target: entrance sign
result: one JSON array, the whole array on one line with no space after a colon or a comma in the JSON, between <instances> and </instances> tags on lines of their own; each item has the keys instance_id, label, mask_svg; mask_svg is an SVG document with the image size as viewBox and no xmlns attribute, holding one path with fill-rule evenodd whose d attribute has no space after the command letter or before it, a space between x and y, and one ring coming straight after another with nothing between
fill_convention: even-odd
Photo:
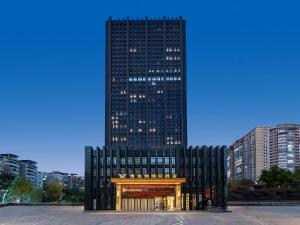
<instances>
[{"instance_id":1,"label":"entrance sign","mask_svg":"<svg viewBox=\"0 0 300 225\"><path fill-rule=\"evenodd\" d=\"M136 174L138 175L132 174L118 174L118 177L123 179L125 178L129 178L127 177L132 178L177 178L177 174L149 174L151 175L147 174Z\"/></svg>"}]
</instances>

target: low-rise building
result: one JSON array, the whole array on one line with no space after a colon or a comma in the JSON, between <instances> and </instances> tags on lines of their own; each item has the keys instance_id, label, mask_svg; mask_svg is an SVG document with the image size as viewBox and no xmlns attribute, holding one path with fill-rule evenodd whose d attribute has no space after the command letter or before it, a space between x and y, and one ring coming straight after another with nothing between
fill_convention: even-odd
<instances>
[{"instance_id":1,"label":"low-rise building","mask_svg":"<svg viewBox=\"0 0 300 225\"><path fill-rule=\"evenodd\" d=\"M83 190L84 188L84 178L74 173L70 174L58 171L54 171L50 173L44 173L44 186L48 184L46 183L51 183L58 182L63 184L64 188L64 189L69 190L76 189Z\"/></svg>"}]
</instances>

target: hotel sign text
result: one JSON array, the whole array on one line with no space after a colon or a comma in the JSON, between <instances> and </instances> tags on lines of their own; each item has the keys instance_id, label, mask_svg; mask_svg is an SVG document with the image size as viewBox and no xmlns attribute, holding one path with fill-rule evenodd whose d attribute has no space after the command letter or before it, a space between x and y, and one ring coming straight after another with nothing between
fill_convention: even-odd
<instances>
[{"instance_id":1,"label":"hotel sign text","mask_svg":"<svg viewBox=\"0 0 300 225\"><path fill-rule=\"evenodd\" d=\"M130 175L124 174L118 174L119 178L177 178L177 174L142 174L144 175L139 174L135 175L136 174L128 174Z\"/></svg>"}]
</instances>

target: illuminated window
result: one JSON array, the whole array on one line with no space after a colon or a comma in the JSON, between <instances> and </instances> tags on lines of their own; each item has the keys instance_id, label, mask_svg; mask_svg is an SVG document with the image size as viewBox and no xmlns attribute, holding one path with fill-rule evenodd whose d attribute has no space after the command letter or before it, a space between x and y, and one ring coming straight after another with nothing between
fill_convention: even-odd
<instances>
[{"instance_id":1,"label":"illuminated window","mask_svg":"<svg viewBox=\"0 0 300 225\"><path fill-rule=\"evenodd\" d=\"M132 53L138 52L137 51L137 49L135 48L129 48L129 52Z\"/></svg>"},{"instance_id":2,"label":"illuminated window","mask_svg":"<svg viewBox=\"0 0 300 225\"><path fill-rule=\"evenodd\" d=\"M151 157L150 160L151 164L155 164L155 157Z\"/></svg>"}]
</instances>

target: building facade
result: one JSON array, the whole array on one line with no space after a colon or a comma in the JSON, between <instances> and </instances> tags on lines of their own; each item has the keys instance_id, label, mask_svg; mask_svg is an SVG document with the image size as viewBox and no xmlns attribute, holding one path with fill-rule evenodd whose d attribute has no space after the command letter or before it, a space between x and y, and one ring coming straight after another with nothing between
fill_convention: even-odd
<instances>
[{"instance_id":1,"label":"building facade","mask_svg":"<svg viewBox=\"0 0 300 225\"><path fill-rule=\"evenodd\" d=\"M19 156L18 156L14 154L0 154L0 172L5 172L10 174L14 176L15 177L23 177L33 185L34 187L39 188L38 174L37 167L37 162L30 160L19 160Z\"/></svg>"},{"instance_id":2,"label":"building facade","mask_svg":"<svg viewBox=\"0 0 300 225\"><path fill-rule=\"evenodd\" d=\"M38 171L37 174L37 189L39 190L43 190L44 187L43 172Z\"/></svg>"},{"instance_id":3,"label":"building facade","mask_svg":"<svg viewBox=\"0 0 300 225\"><path fill-rule=\"evenodd\" d=\"M181 18L175 19L146 19L128 20L130 19L116 20L109 19L106 23L106 94L105 131L105 146L166 146L187 145L186 102L186 69L185 20Z\"/></svg>"},{"instance_id":4,"label":"building facade","mask_svg":"<svg viewBox=\"0 0 300 225\"><path fill-rule=\"evenodd\" d=\"M176 19L146 19L134 20L127 19L106 21L106 76L105 93L106 97L105 106L105 147L94 149L90 147L85 147L85 210L147 211L160 210L172 211L181 210L202 210L212 207L226 209L226 164L224 158L226 154L226 147L187 147L186 88L186 21L180 17Z\"/></svg>"},{"instance_id":5,"label":"building facade","mask_svg":"<svg viewBox=\"0 0 300 225\"><path fill-rule=\"evenodd\" d=\"M20 157L14 154L0 154L0 172L5 172L11 174L16 177L19 176L20 176L20 164L18 158Z\"/></svg>"},{"instance_id":6,"label":"building facade","mask_svg":"<svg viewBox=\"0 0 300 225\"><path fill-rule=\"evenodd\" d=\"M269 128L265 127L260 127L254 129L231 145L227 156L228 164L228 180L247 180L254 181L258 180L262 170L269 168Z\"/></svg>"},{"instance_id":7,"label":"building facade","mask_svg":"<svg viewBox=\"0 0 300 225\"><path fill-rule=\"evenodd\" d=\"M241 180L258 181L263 169L268 169L272 166L277 166L283 169L288 169L292 171L298 166L300 166L300 162L299 155L300 151L299 142L300 139L299 130L300 125L290 124L281 124L274 127L260 127L254 129L243 137L236 141L230 146L227 157L228 175L227 173L228 179L232 181L237 180Z\"/></svg>"},{"instance_id":8,"label":"building facade","mask_svg":"<svg viewBox=\"0 0 300 225\"><path fill-rule=\"evenodd\" d=\"M38 185L38 175L37 166L37 162L30 160L20 160L20 173L21 177L25 177L27 181L29 181L33 186L37 187Z\"/></svg>"},{"instance_id":9,"label":"building facade","mask_svg":"<svg viewBox=\"0 0 300 225\"><path fill-rule=\"evenodd\" d=\"M44 189L48 183L61 183L63 186L65 190L70 190L77 189L83 191L84 189L84 177L78 175L73 173L71 174L58 171L54 171L49 173L44 173Z\"/></svg>"},{"instance_id":10,"label":"building facade","mask_svg":"<svg viewBox=\"0 0 300 225\"><path fill-rule=\"evenodd\" d=\"M281 168L286 169L293 171L295 167L300 166L300 125L292 124L282 124L270 129L270 166L277 166Z\"/></svg>"},{"instance_id":11,"label":"building facade","mask_svg":"<svg viewBox=\"0 0 300 225\"><path fill-rule=\"evenodd\" d=\"M142 148L124 147L117 148L113 147L95 148L89 147L85 147L85 210L107 210L130 211L141 211L164 210L168 211L181 210L204 210L210 206L226 210L226 162L225 158L226 152L226 147L209 147L203 146L186 148L182 147L146 147Z\"/></svg>"}]
</instances>

